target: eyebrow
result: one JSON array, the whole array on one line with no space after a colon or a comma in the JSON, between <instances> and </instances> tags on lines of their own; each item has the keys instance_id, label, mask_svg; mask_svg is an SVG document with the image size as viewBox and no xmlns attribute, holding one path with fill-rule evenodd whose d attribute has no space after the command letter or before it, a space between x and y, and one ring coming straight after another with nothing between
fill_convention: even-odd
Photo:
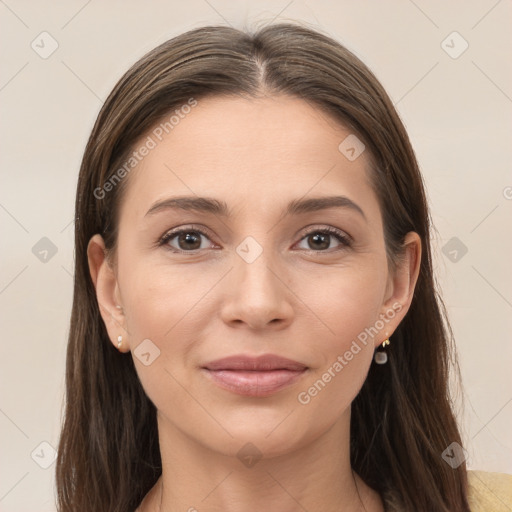
<instances>
[{"instance_id":1,"label":"eyebrow","mask_svg":"<svg viewBox=\"0 0 512 512\"><path fill-rule=\"evenodd\" d=\"M146 216L170 209L186 211L193 211L212 214L224 217L230 217L232 211L224 201L206 197L188 196L181 196L165 199L157 202L152 205L145 215ZM367 221L366 217L360 206L346 196L327 196L305 199L299 199L291 201L287 206L285 210L285 216L319 211L332 208L341 208L350 209L358 213Z\"/></svg>"}]
</instances>

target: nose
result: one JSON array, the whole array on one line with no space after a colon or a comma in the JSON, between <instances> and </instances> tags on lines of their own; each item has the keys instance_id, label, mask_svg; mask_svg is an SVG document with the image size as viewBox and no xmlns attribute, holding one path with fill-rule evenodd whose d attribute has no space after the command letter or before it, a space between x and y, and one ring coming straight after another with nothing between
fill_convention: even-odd
<instances>
[{"instance_id":1,"label":"nose","mask_svg":"<svg viewBox=\"0 0 512 512\"><path fill-rule=\"evenodd\" d=\"M280 330L291 323L293 315L293 309L290 301L293 294L286 284L283 272L276 263L268 260L264 251L254 262L249 263L236 256L233 270L229 273L228 278L224 284L226 290L225 294L226 298L222 308L222 319L228 324L235 327L245 325L251 329L258 330L270 327Z\"/></svg>"}]
</instances>

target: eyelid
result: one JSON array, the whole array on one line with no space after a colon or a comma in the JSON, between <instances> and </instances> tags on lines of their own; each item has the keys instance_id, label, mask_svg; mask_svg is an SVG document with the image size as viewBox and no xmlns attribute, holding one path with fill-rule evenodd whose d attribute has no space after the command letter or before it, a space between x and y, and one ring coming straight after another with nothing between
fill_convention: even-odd
<instances>
[{"instance_id":1,"label":"eyelid","mask_svg":"<svg viewBox=\"0 0 512 512\"><path fill-rule=\"evenodd\" d=\"M306 226L306 230L302 236L301 240L306 236L312 233L319 232L326 232L333 235L337 234L341 237L346 239L348 242L353 243L354 241L353 237L345 231L340 229L333 226L325 225L316 225Z\"/></svg>"}]
</instances>

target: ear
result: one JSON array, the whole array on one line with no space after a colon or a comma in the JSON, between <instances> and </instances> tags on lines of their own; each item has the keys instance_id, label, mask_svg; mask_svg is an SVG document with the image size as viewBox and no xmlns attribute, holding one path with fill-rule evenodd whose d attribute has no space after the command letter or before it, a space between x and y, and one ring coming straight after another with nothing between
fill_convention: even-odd
<instances>
[{"instance_id":1,"label":"ear","mask_svg":"<svg viewBox=\"0 0 512 512\"><path fill-rule=\"evenodd\" d=\"M382 329L383 335L375 338L375 347L391 336L405 316L408 311L414 295L415 288L419 274L422 250L420 236L415 232L408 232L404 240L404 253L398 263L394 275L389 275L386 290L386 295L382 307L380 317L384 324Z\"/></svg>"},{"instance_id":2,"label":"ear","mask_svg":"<svg viewBox=\"0 0 512 512\"><path fill-rule=\"evenodd\" d=\"M118 336L123 336L123 343L120 352L129 352L128 334L126 330L126 326L125 317L116 274L107 257L104 241L101 235L95 234L90 240L88 244L87 250L89 269L94 286L101 316L104 322L110 339L117 350L118 344Z\"/></svg>"}]
</instances>

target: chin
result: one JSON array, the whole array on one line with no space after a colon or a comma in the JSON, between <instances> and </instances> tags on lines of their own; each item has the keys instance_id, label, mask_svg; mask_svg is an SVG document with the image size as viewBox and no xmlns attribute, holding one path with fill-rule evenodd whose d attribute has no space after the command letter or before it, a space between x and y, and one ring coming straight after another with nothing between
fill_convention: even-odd
<instances>
[{"instance_id":1,"label":"chin","mask_svg":"<svg viewBox=\"0 0 512 512\"><path fill-rule=\"evenodd\" d=\"M229 456L241 458L246 455L258 458L264 457L265 459L287 455L313 441L316 435L307 428L301 429L297 423L297 418L292 419L293 413L285 420L291 409L282 410L276 415L272 414L267 417L262 413L257 420L251 421L241 413L240 419L230 419L222 423L233 437L225 435L212 437L210 431L204 441L211 449Z\"/></svg>"}]
</instances>

